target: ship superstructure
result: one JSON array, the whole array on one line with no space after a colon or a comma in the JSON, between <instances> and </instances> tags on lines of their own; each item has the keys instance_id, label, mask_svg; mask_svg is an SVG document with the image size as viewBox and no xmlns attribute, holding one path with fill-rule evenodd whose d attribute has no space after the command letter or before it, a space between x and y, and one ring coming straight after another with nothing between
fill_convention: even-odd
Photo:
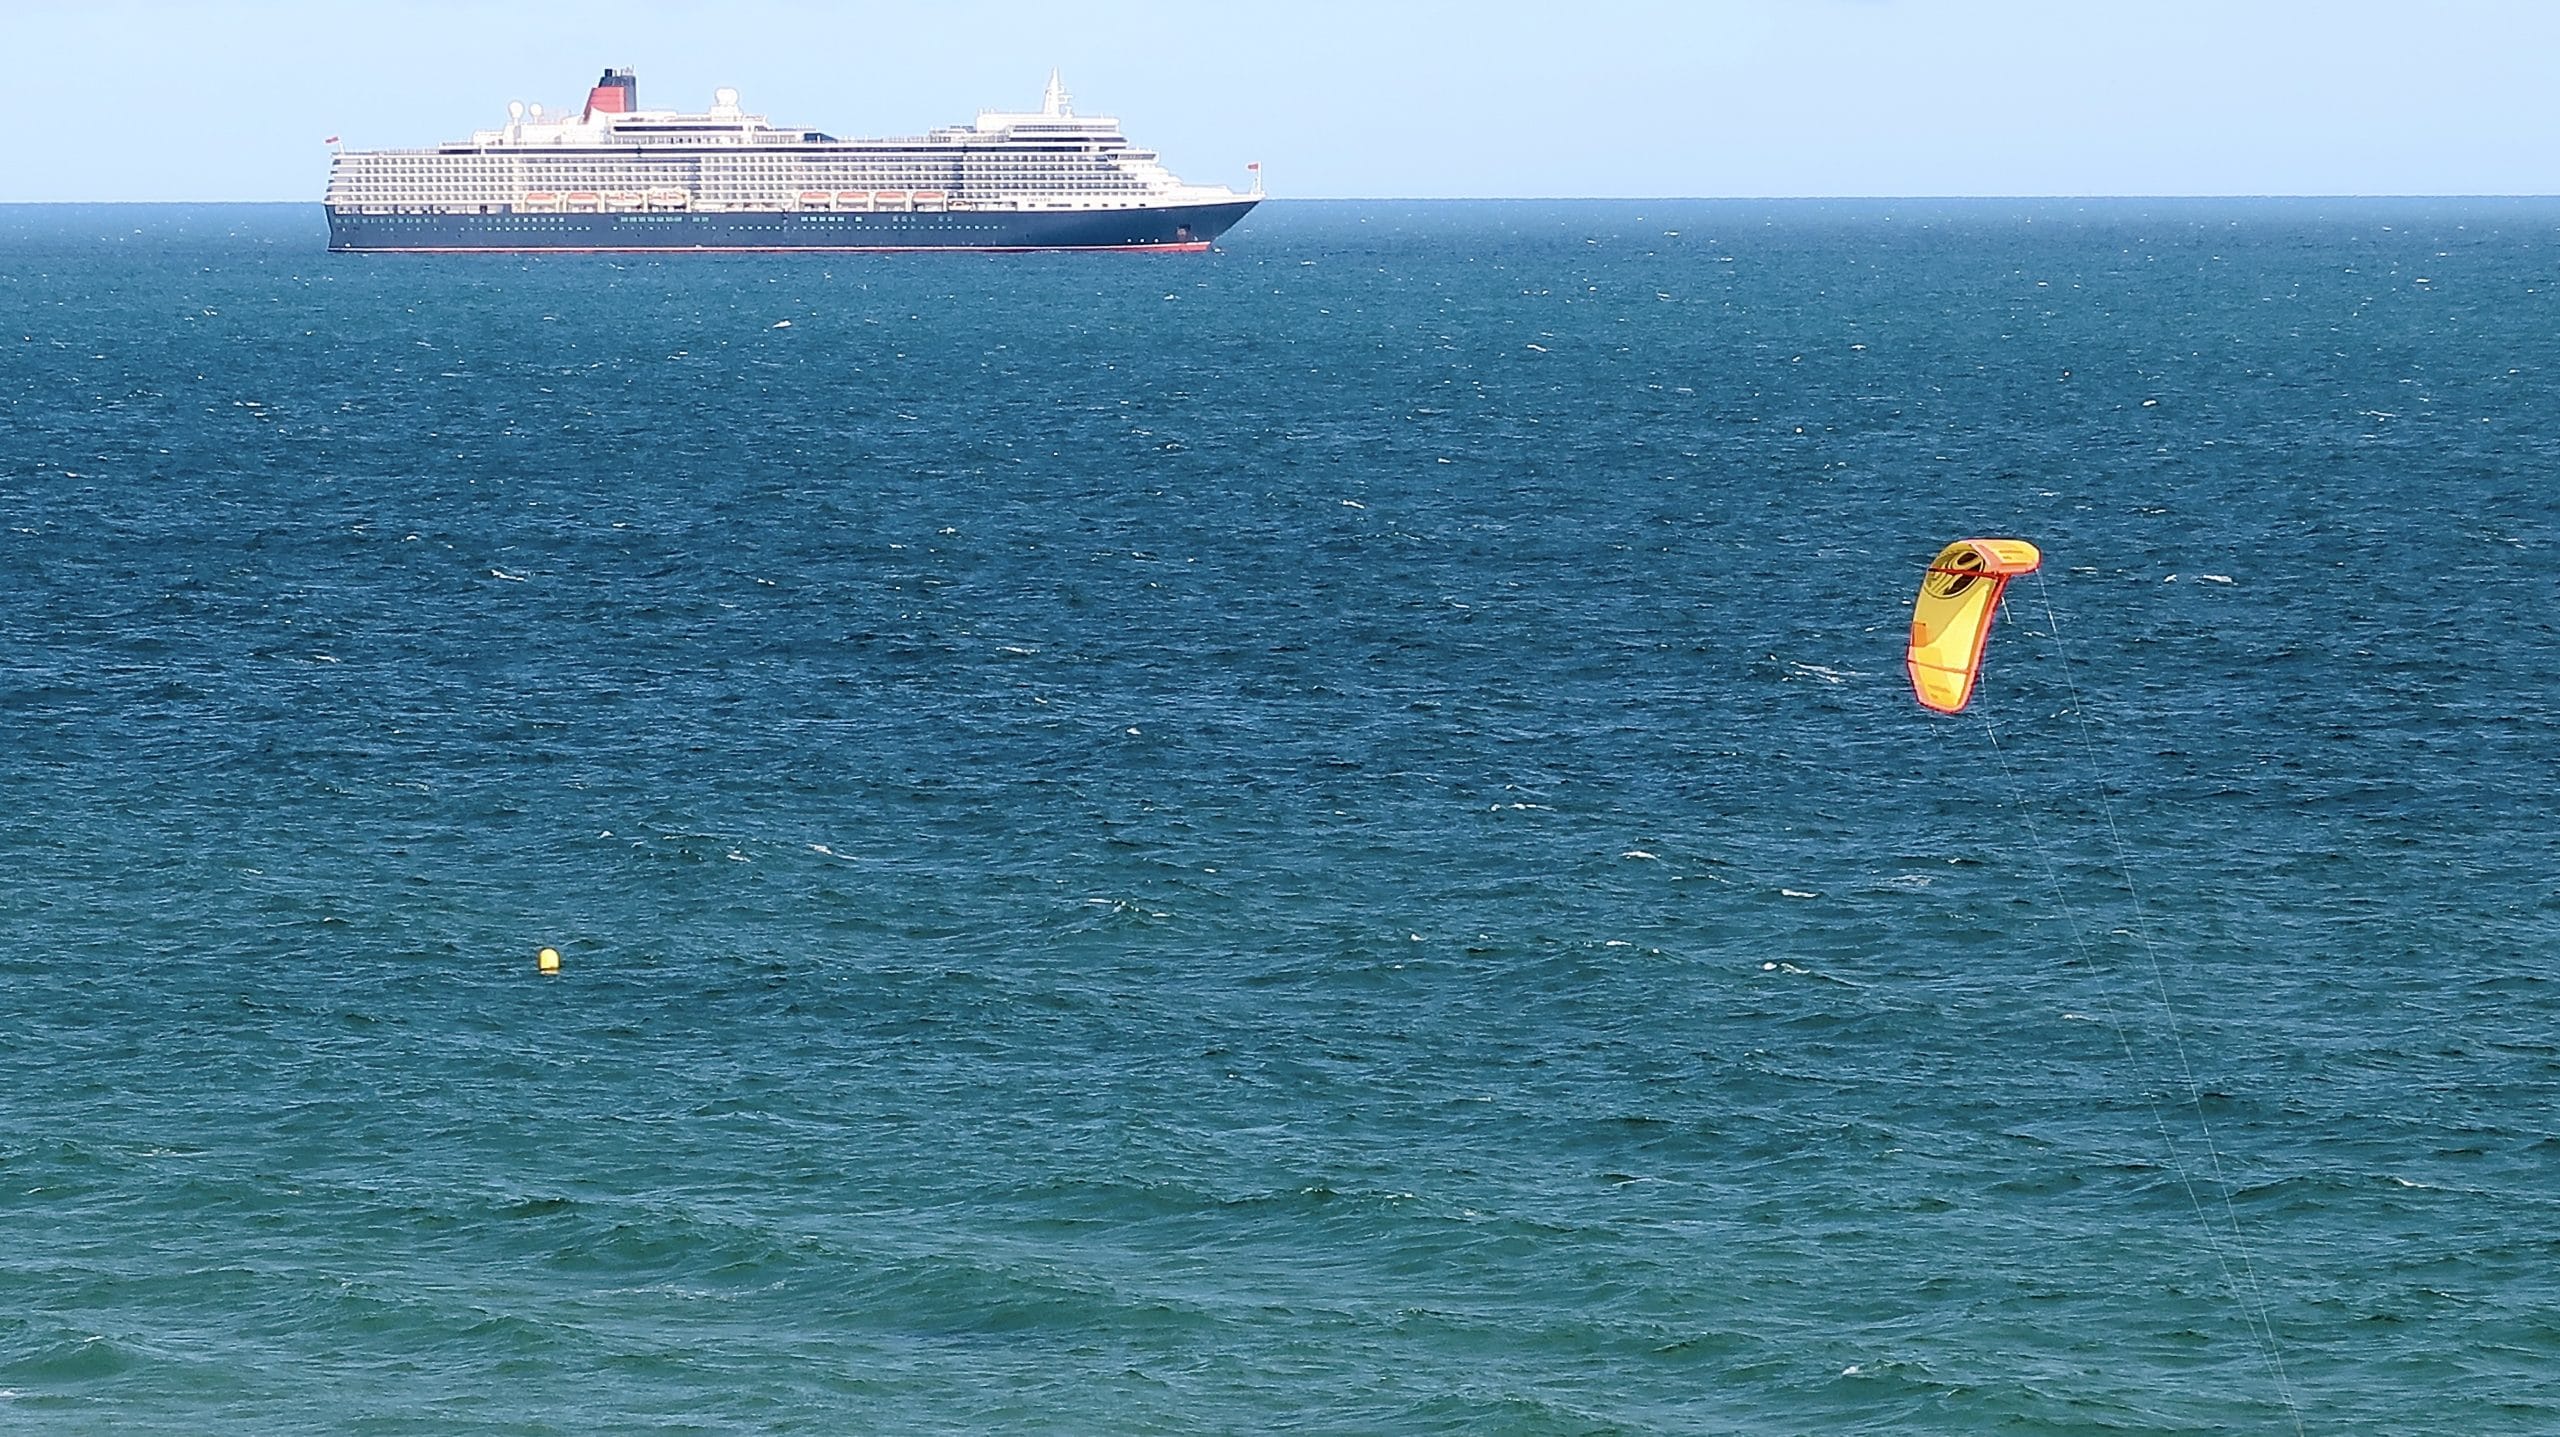
<instances>
[{"instance_id":1,"label":"ship superstructure","mask_svg":"<svg viewBox=\"0 0 2560 1437\"><path fill-rule=\"evenodd\" d=\"M326 199L332 250L480 251L599 250L1205 249L1258 202L1262 192L1186 184L1126 138L1115 118L1080 116L1054 72L1038 111L980 113L975 122L909 138L849 140L744 112L734 89L718 89L708 111L641 110L632 71L612 68L574 114L546 115L540 105L510 104L505 125L429 149L344 151L334 156Z\"/></svg>"}]
</instances>

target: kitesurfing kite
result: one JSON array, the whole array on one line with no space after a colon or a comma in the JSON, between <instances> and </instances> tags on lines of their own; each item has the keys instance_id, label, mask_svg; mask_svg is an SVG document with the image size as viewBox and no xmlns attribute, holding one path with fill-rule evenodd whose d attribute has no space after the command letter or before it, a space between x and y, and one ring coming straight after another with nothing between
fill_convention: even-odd
<instances>
[{"instance_id":1,"label":"kitesurfing kite","mask_svg":"<svg viewBox=\"0 0 2560 1437\"><path fill-rule=\"evenodd\" d=\"M1997 603L2010 579L2036 570L2042 558L2036 546L2023 540L1978 538L1957 541L1940 552L1925 574L1915 607L1906 662L1918 701L1927 708L1949 714L1962 711L1972 695Z\"/></svg>"}]
</instances>

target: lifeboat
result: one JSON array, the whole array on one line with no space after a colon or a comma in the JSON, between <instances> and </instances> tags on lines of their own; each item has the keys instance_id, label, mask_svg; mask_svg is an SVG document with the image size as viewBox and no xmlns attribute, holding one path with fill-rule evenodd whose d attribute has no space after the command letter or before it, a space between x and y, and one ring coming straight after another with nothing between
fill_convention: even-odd
<instances>
[{"instance_id":1,"label":"lifeboat","mask_svg":"<svg viewBox=\"0 0 2560 1437\"><path fill-rule=\"evenodd\" d=\"M920 190L913 193L913 201L916 208L941 208L946 204L948 197L946 193L938 190Z\"/></svg>"},{"instance_id":2,"label":"lifeboat","mask_svg":"<svg viewBox=\"0 0 2560 1437\"><path fill-rule=\"evenodd\" d=\"M812 189L799 192L798 199L802 206L811 208L824 207L829 204L833 196L832 192Z\"/></svg>"},{"instance_id":3,"label":"lifeboat","mask_svg":"<svg viewBox=\"0 0 2560 1437\"><path fill-rule=\"evenodd\" d=\"M882 206L905 204L908 199L907 191L881 190L874 192L874 200Z\"/></svg>"},{"instance_id":4,"label":"lifeboat","mask_svg":"<svg viewBox=\"0 0 2560 1437\"><path fill-rule=\"evenodd\" d=\"M682 208L688 205L691 197L687 191L680 189L660 188L649 191L648 198L652 205L671 208Z\"/></svg>"},{"instance_id":5,"label":"lifeboat","mask_svg":"<svg viewBox=\"0 0 2560 1437\"><path fill-rule=\"evenodd\" d=\"M642 193L634 191L606 192L602 197L608 206L615 208L637 208L643 204L645 198Z\"/></svg>"},{"instance_id":6,"label":"lifeboat","mask_svg":"<svg viewBox=\"0 0 2560 1437\"><path fill-rule=\"evenodd\" d=\"M834 199L838 208L868 208L872 197L870 191L854 190L844 190L836 193Z\"/></svg>"},{"instance_id":7,"label":"lifeboat","mask_svg":"<svg viewBox=\"0 0 2560 1437\"><path fill-rule=\"evenodd\" d=\"M559 193L550 191L526 191L519 202L520 207L548 209L556 207L560 201Z\"/></svg>"}]
</instances>

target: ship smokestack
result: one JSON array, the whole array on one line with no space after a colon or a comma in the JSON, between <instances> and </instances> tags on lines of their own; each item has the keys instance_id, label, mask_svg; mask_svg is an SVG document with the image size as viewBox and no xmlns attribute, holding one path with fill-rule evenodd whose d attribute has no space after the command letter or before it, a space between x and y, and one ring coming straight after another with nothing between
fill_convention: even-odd
<instances>
[{"instance_id":1,"label":"ship smokestack","mask_svg":"<svg viewBox=\"0 0 2560 1437\"><path fill-rule=\"evenodd\" d=\"M587 102L585 118L590 119L597 113L626 114L636 112L636 75L632 70L607 68L591 91Z\"/></svg>"}]
</instances>

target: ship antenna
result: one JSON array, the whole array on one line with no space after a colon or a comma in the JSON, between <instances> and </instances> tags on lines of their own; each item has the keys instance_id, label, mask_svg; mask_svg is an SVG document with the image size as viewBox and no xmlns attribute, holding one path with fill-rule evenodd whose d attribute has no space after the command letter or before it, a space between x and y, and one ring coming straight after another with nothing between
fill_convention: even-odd
<instances>
[{"instance_id":1,"label":"ship antenna","mask_svg":"<svg viewBox=\"0 0 2560 1437\"><path fill-rule=\"evenodd\" d=\"M1063 85L1060 72L1054 67L1044 96L1043 115L1051 117L1067 117L1072 115L1071 100Z\"/></svg>"}]
</instances>

